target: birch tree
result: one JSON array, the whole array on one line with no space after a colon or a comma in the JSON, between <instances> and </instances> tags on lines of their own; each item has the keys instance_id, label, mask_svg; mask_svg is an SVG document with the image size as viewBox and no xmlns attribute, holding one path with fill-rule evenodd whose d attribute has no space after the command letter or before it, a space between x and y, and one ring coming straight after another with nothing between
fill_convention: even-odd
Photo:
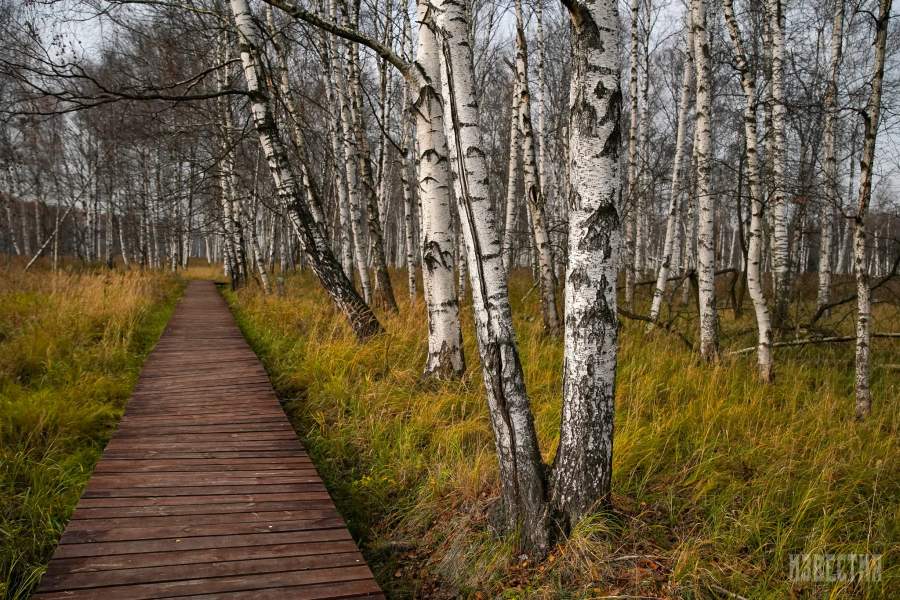
<instances>
[{"instance_id":1,"label":"birch tree","mask_svg":"<svg viewBox=\"0 0 900 600\"><path fill-rule=\"evenodd\" d=\"M516 223L518 214L517 208L519 164L521 156L519 113L520 94L518 90L518 77L511 93L508 164L505 206L504 230L502 248L504 266L509 273L514 268Z\"/></svg>"},{"instance_id":2,"label":"birch tree","mask_svg":"<svg viewBox=\"0 0 900 600\"><path fill-rule=\"evenodd\" d=\"M817 308L823 307L830 302L834 229L834 215L839 205L836 149L837 101L840 66L842 58L842 39L844 12L844 0L834 0L834 13L831 37L831 69L824 100L825 119L823 144L825 148L824 167L824 183L825 191L821 217L821 230L818 274Z\"/></svg>"},{"instance_id":3,"label":"birch tree","mask_svg":"<svg viewBox=\"0 0 900 600\"><path fill-rule=\"evenodd\" d=\"M466 5L459 0L437 0L434 4L441 36L442 93L449 118L445 127L454 175L454 182L470 280L478 343L490 417L499 464L503 520L508 531L521 530L524 546L532 553L543 556L550 544L544 472L513 328L506 277L495 216L488 193L486 164L479 127L478 103L475 95L473 58L468 36L469 22Z\"/></svg>"},{"instance_id":4,"label":"birch tree","mask_svg":"<svg viewBox=\"0 0 900 600\"><path fill-rule=\"evenodd\" d=\"M636 238L636 231L638 215L638 177L639 173L638 156L639 108L638 76L639 62L639 22L640 0L631 0L630 75L629 79L630 117L628 136L627 174L628 206L625 211L625 293L624 302L629 307L633 307L634 301Z\"/></svg>"},{"instance_id":5,"label":"birch tree","mask_svg":"<svg viewBox=\"0 0 900 600\"><path fill-rule=\"evenodd\" d=\"M677 238L678 233L679 199L682 193L682 179L683 163L690 106L690 98L692 75L694 69L693 52L694 43L692 22L689 15L686 32L686 48L679 101L676 130L675 153L672 170L670 193L662 255L653 294L649 317L653 322L658 319L673 259L673 253L679 242ZM652 328L652 323L647 327Z\"/></svg>"},{"instance_id":6,"label":"birch tree","mask_svg":"<svg viewBox=\"0 0 900 600\"><path fill-rule=\"evenodd\" d=\"M570 15L573 30L572 77L570 92L571 129L569 134L571 190L569 201L568 265L566 271L563 395L559 445L551 476L551 506L558 522L566 531L597 506L610 501L614 420L615 381L618 347L618 329L616 287L621 239L619 214L616 205L619 192L618 162L619 158L621 102L619 51L617 37L618 10L616 0L562 0Z\"/></svg>"},{"instance_id":7,"label":"birch tree","mask_svg":"<svg viewBox=\"0 0 900 600\"><path fill-rule=\"evenodd\" d=\"M711 187L712 141L710 115L712 106L711 97L710 54L704 0L692 0L692 26L694 33L694 60L696 68L696 93L695 140L698 216L697 250L698 301L700 313L700 354L706 361L713 361L718 359L718 320L715 290L715 200Z\"/></svg>"},{"instance_id":8,"label":"birch tree","mask_svg":"<svg viewBox=\"0 0 900 600\"><path fill-rule=\"evenodd\" d=\"M763 381L770 382L774 379L774 366L772 354L772 330L770 313L763 289L762 274L762 259L764 206L760 181L760 170L757 146L757 102L756 79L747 61L742 36L734 12L732 0L723 0L725 19L732 44L737 68L741 78L741 85L744 97L744 109L743 113L745 161L751 200L751 216L748 234L747 265L746 264L748 290L753 304L757 327L757 355L759 376Z\"/></svg>"},{"instance_id":9,"label":"birch tree","mask_svg":"<svg viewBox=\"0 0 900 600\"><path fill-rule=\"evenodd\" d=\"M521 137L525 194L529 209L531 225L538 265L538 274L544 330L546 334L553 336L558 334L560 327L556 298L556 282L541 181L539 174L534 133L531 118L532 111L528 77L528 54L522 10L521 0L515 0L517 50L516 55L516 71L517 77L516 92L519 96L518 105L518 125Z\"/></svg>"},{"instance_id":10,"label":"birch tree","mask_svg":"<svg viewBox=\"0 0 900 600\"><path fill-rule=\"evenodd\" d=\"M240 54L247 86L254 126L257 132L262 150L268 162L282 209L288 213L293 227L313 270L335 304L348 320L356 335L362 340L381 332L381 326L371 310L356 293L317 227L300 191L297 177L284 149L272 108L262 54L263 33L253 16L247 0L230 0L239 41Z\"/></svg>"},{"instance_id":11,"label":"birch tree","mask_svg":"<svg viewBox=\"0 0 900 600\"><path fill-rule=\"evenodd\" d=\"M860 181L857 208L854 218L853 260L857 291L857 316L856 323L855 390L856 394L855 411L856 419L862 419L870 415L872 402L870 384L871 300L868 267L866 263L867 240L866 219L871 196L873 163L880 116L888 29L892 0L879 0L879 13L875 25L874 60L870 94L866 108L862 113L864 125L864 139L862 155L860 159Z\"/></svg>"},{"instance_id":12,"label":"birch tree","mask_svg":"<svg viewBox=\"0 0 900 600\"><path fill-rule=\"evenodd\" d=\"M416 116L417 164L418 192L422 210L422 247L423 279L429 326L429 351L424 376L459 376L465 368L459 319L459 305L454 286L454 243L449 196L449 170L441 94L438 88L440 81L440 51L435 32L437 28L433 20L433 7L423 0L417 4L418 42L415 62L410 64L384 45L336 22L321 17L285 0L266 0L267 4L277 7L297 19L307 22L344 39L366 45L396 68L403 76L409 88L410 106Z\"/></svg>"},{"instance_id":13,"label":"birch tree","mask_svg":"<svg viewBox=\"0 0 900 600\"><path fill-rule=\"evenodd\" d=\"M429 325L429 350L425 370L426 375L460 375L465 369L459 313L459 302L454 283L454 237L452 227L450 188L450 168L445 130L440 78L440 50L431 6L427 0L418 0L416 7L418 35L414 69L421 77L411 83L412 106L416 117L418 191L422 209L422 243L423 284Z\"/></svg>"},{"instance_id":14,"label":"birch tree","mask_svg":"<svg viewBox=\"0 0 900 600\"><path fill-rule=\"evenodd\" d=\"M775 300L775 322L780 327L786 322L789 297L789 236L787 218L786 179L785 173L786 149L786 106L784 96L784 18L781 0L765 0L765 6L769 36L769 50L771 57L771 80L770 85L771 107L771 132L769 146L771 165L771 185L768 202L772 217L772 236L771 243L773 284Z\"/></svg>"}]
</instances>

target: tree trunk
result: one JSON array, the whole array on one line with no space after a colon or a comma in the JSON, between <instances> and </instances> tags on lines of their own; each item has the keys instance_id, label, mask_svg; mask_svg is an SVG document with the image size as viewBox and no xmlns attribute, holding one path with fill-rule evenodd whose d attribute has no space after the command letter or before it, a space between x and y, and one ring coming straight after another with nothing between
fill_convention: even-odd
<instances>
[{"instance_id":1,"label":"tree trunk","mask_svg":"<svg viewBox=\"0 0 900 600\"><path fill-rule=\"evenodd\" d=\"M518 217L518 173L522 147L519 141L520 130L519 123L519 109L520 95L517 82L511 94L509 151L505 209L504 231L502 249L504 266L509 274L515 266L515 236Z\"/></svg>"},{"instance_id":2,"label":"tree trunk","mask_svg":"<svg viewBox=\"0 0 900 600\"><path fill-rule=\"evenodd\" d=\"M732 0L723 0L725 18L734 50L737 66L741 76L741 82L745 103L743 118L744 126L745 155L751 199L751 219L749 228L746 271L747 275L747 286L753 303L758 333L757 356L759 377L766 383L774 380L774 366L772 354L772 329L770 313L763 290L761 266L762 258L764 207L760 182L760 171L757 147L757 114L755 78L746 60L741 34L734 13Z\"/></svg>"},{"instance_id":3,"label":"tree trunk","mask_svg":"<svg viewBox=\"0 0 900 600\"><path fill-rule=\"evenodd\" d=\"M821 215L821 233L819 254L817 308L820 308L830 302L834 229L834 217L839 207L837 162L835 154L837 113L837 100L840 65L842 58L842 37L844 10L844 0L836 0L831 39L831 73L824 100L825 122L824 129L825 163L824 167L825 185L824 202Z\"/></svg>"},{"instance_id":4,"label":"tree trunk","mask_svg":"<svg viewBox=\"0 0 900 600\"><path fill-rule=\"evenodd\" d=\"M334 185L336 192L336 201L338 205L338 215L341 264L348 278L353 279L354 263L350 201L348 194L348 180L339 173L339 165L345 160L346 154L342 123L342 111L343 103L341 91L338 82L340 78L340 65L337 49L338 43L334 37L324 36L325 55L328 63L327 71L323 76L326 89L326 97L331 108L333 116L329 124L331 131L330 139L335 175Z\"/></svg>"},{"instance_id":5,"label":"tree trunk","mask_svg":"<svg viewBox=\"0 0 900 600\"><path fill-rule=\"evenodd\" d=\"M519 95L519 125L522 138L523 174L525 194L530 210L532 230L537 258L538 276L540 289L543 324L545 334L556 337L560 332L560 324L556 298L556 281L548 231L544 197L538 171L538 167L531 116L531 105L528 76L527 46L521 4L521 0L516 0L515 6L517 29L517 48L516 59L517 87Z\"/></svg>"},{"instance_id":6,"label":"tree trunk","mask_svg":"<svg viewBox=\"0 0 900 600\"><path fill-rule=\"evenodd\" d=\"M446 127L451 161L454 166L456 194L462 232L465 243L478 342L490 416L498 458L505 525L510 531L521 530L523 548L537 556L544 556L549 548L549 533L544 471L514 334L505 270L502 263L500 242L487 184L487 166L480 134L472 51L468 41L468 18L466 4L460 0L439 0L434 3L442 35L442 90L450 118Z\"/></svg>"},{"instance_id":7,"label":"tree trunk","mask_svg":"<svg viewBox=\"0 0 900 600\"><path fill-rule=\"evenodd\" d=\"M402 89L402 141L404 152L401 158L401 183L403 192L404 210L404 234L407 274L407 284L410 301L415 301L417 294L416 226L417 220L415 196L412 189L410 177L414 169L413 117L409 105L410 93L409 84ZM410 33L409 12L405 7L402 11L402 50L404 58L408 60L410 52Z\"/></svg>"},{"instance_id":8,"label":"tree trunk","mask_svg":"<svg viewBox=\"0 0 900 600\"><path fill-rule=\"evenodd\" d=\"M770 150L772 165L772 188L768 203L771 208L773 229L771 246L775 303L775 324L780 327L786 324L789 298L789 238L787 220L786 180L785 175L786 149L785 145L786 127L786 106L784 100L784 33L782 4L781 0L765 0L770 34L771 73L772 124Z\"/></svg>"},{"instance_id":9,"label":"tree trunk","mask_svg":"<svg viewBox=\"0 0 900 600\"><path fill-rule=\"evenodd\" d=\"M11 181L12 173L12 167L10 166L7 172L6 182L5 207L5 212L7 223L7 230L9 238L9 242L16 255L21 255L23 254L16 235L16 229L13 214L13 207L17 201L13 193L11 193L12 187Z\"/></svg>"},{"instance_id":10,"label":"tree trunk","mask_svg":"<svg viewBox=\"0 0 900 600\"><path fill-rule=\"evenodd\" d=\"M688 116L690 107L690 92L693 67L693 31L689 10L687 22L686 41L687 46L683 71L678 111L675 150L670 191L670 197L662 255L650 309L649 318L654 321L658 319L673 259L673 250L678 243L678 229L679 197L682 192L682 175ZM648 331L654 326L651 322L648 326Z\"/></svg>"},{"instance_id":11,"label":"tree trunk","mask_svg":"<svg viewBox=\"0 0 900 600\"><path fill-rule=\"evenodd\" d=\"M698 220L697 247L698 302L700 314L700 354L706 361L715 361L718 357L718 321L715 290L715 199L711 190L712 141L710 120L711 116L711 87L709 42L706 24L704 0L692 0L692 25L694 33L694 53L696 69L696 136Z\"/></svg>"},{"instance_id":12,"label":"tree trunk","mask_svg":"<svg viewBox=\"0 0 900 600\"><path fill-rule=\"evenodd\" d=\"M868 105L863 115L865 130L864 146L860 162L860 180L858 204L854 222L854 267L857 289L856 356L855 360L856 374L856 394L855 411L857 419L862 419L870 415L872 400L869 383L870 369L871 313L871 294L868 271L866 267L866 218L871 195L873 163L880 115L888 27L892 0L880 0L880 8L875 37L875 57Z\"/></svg>"},{"instance_id":13,"label":"tree trunk","mask_svg":"<svg viewBox=\"0 0 900 600\"><path fill-rule=\"evenodd\" d=\"M628 135L627 175L628 203L624 210L625 218L625 305L633 309L634 303L635 265L636 243L636 228L638 216L637 204L638 200L638 158L637 154L638 144L639 116L638 69L639 51L639 14L640 0L631 0L631 36L629 89L630 99L630 123Z\"/></svg>"},{"instance_id":14,"label":"tree trunk","mask_svg":"<svg viewBox=\"0 0 900 600\"><path fill-rule=\"evenodd\" d=\"M254 125L259 137L261 147L267 159L282 209L287 212L300 242L313 270L339 310L345 315L358 338L365 339L383 331L374 314L358 295L329 248L314 220L300 192L296 176L284 150L272 109L261 54L262 32L258 30L247 0L230 0L232 10L239 35L241 58L247 85Z\"/></svg>"},{"instance_id":15,"label":"tree trunk","mask_svg":"<svg viewBox=\"0 0 900 600\"><path fill-rule=\"evenodd\" d=\"M460 376L465 369L458 299L454 279L454 256L455 252L450 199L450 177L442 102L438 87L440 80L440 54L430 4L427 0L417 0L417 42L415 70L421 79L416 83L410 83L411 103L416 118L418 191L421 207L421 236L423 288L428 318L429 347L424 376Z\"/></svg>"},{"instance_id":16,"label":"tree trunk","mask_svg":"<svg viewBox=\"0 0 900 600\"><path fill-rule=\"evenodd\" d=\"M620 259L620 220L616 205L619 193L618 159L621 103L619 51L617 39L618 19L616 0L589 0L585 2L566 0L573 27L572 81L570 91L570 176L568 260L565 287L565 316L563 398L559 445L551 476L551 506L563 530L568 531L582 517L600 505L610 502L614 421L615 377L618 351L616 282Z\"/></svg>"},{"instance_id":17,"label":"tree trunk","mask_svg":"<svg viewBox=\"0 0 900 600\"><path fill-rule=\"evenodd\" d=\"M349 200L349 208L353 242L354 257L364 299L367 304L372 302L372 290L367 261L367 251L364 234L364 217L361 199L361 186L358 175L357 149L357 139L355 135L349 88L352 83L347 81L342 63L345 52L340 50L342 46L336 42L333 46L336 50L332 58L336 87L336 92L340 107L341 136L343 141L344 160ZM331 1L332 18L337 16L337 7L336 0Z\"/></svg>"},{"instance_id":18,"label":"tree trunk","mask_svg":"<svg viewBox=\"0 0 900 600\"><path fill-rule=\"evenodd\" d=\"M356 136L356 144L358 167L358 172L362 181L362 192L366 199L366 208L368 231L368 239L371 246L375 277L375 284L373 292L373 302L395 313L398 309L387 267L378 201L378 195L372 171L369 147L362 116L362 103L360 91L361 83L359 77L358 50L355 44L349 44L350 58L348 62L350 73L348 84L353 130Z\"/></svg>"}]
</instances>

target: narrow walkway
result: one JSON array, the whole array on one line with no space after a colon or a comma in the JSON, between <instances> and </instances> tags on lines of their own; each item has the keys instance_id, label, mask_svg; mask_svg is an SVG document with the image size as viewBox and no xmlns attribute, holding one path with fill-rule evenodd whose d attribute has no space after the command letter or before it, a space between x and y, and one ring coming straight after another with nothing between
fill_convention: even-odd
<instances>
[{"instance_id":1,"label":"narrow walkway","mask_svg":"<svg viewBox=\"0 0 900 600\"><path fill-rule=\"evenodd\" d=\"M384 597L279 404L262 365L244 339L226 305L212 282L191 282L156 350L149 356L117 432L107 446L65 532L34 598L89 598L114 599L187 598L320 599L329 598Z\"/></svg>"}]
</instances>

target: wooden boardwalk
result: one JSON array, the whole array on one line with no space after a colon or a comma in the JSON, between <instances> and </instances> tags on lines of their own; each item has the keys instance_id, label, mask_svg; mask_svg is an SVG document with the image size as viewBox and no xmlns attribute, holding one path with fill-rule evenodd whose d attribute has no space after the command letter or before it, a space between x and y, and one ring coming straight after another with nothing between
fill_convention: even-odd
<instances>
[{"instance_id":1,"label":"wooden boardwalk","mask_svg":"<svg viewBox=\"0 0 900 600\"><path fill-rule=\"evenodd\" d=\"M117 432L110 441L72 517L34 598L99 598L103 600L163 598L306 599L384 597L279 404L262 365L244 339L226 305L211 282L191 282L154 352L149 356Z\"/></svg>"}]
</instances>

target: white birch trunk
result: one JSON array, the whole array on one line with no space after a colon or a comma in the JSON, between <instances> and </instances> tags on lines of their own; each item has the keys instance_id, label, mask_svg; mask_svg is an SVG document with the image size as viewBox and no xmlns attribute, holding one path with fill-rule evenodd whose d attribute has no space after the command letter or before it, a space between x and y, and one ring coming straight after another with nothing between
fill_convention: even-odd
<instances>
[{"instance_id":1,"label":"white birch trunk","mask_svg":"<svg viewBox=\"0 0 900 600\"><path fill-rule=\"evenodd\" d=\"M337 307L345 315L358 338L365 339L382 331L381 327L371 310L357 295L339 263L331 253L300 192L297 178L284 150L274 117L267 86L267 78L263 68L261 43L263 39L250 10L247 0L229 0L239 35L239 45L254 125L259 137L260 145L268 162L282 210L288 214L294 229L313 270Z\"/></svg>"},{"instance_id":2,"label":"white birch trunk","mask_svg":"<svg viewBox=\"0 0 900 600\"><path fill-rule=\"evenodd\" d=\"M628 136L627 175L628 203L624 209L625 217L625 303L629 308L633 307L634 299L636 240L638 212L638 158L637 154L638 144L639 116L638 69L639 51L639 14L640 0L631 0L631 34L629 90L630 98L630 120Z\"/></svg>"},{"instance_id":3,"label":"white birch trunk","mask_svg":"<svg viewBox=\"0 0 900 600\"><path fill-rule=\"evenodd\" d=\"M661 261L658 269L649 316L651 320L656 321L660 315L661 306L673 260L673 250L678 243L677 237L679 230L678 226L679 198L682 192L682 176L690 102L691 81L694 68L693 57L693 46L694 42L692 24L689 10L686 34L686 49L678 111L675 148L670 191L670 196ZM648 331L652 328L653 324L648 324Z\"/></svg>"},{"instance_id":4,"label":"white birch trunk","mask_svg":"<svg viewBox=\"0 0 900 600\"><path fill-rule=\"evenodd\" d=\"M510 128L509 153L505 209L504 231L502 247L503 261L507 272L511 272L514 267L515 250L514 245L514 235L517 224L518 172L521 153L521 145L519 141L519 106L520 96L517 83L512 92L510 114Z\"/></svg>"},{"instance_id":5,"label":"white birch trunk","mask_svg":"<svg viewBox=\"0 0 900 600\"><path fill-rule=\"evenodd\" d=\"M468 38L469 21L465 3L460 0L439 0L434 3L442 36L442 89L449 116L446 128L451 161L454 166L456 194L462 232L465 243L478 342L490 416L498 458L505 524L511 532L520 528L524 548L538 557L545 555L549 548L548 516L543 467L514 333L506 277L495 216L488 193L486 161L480 134L472 51Z\"/></svg>"},{"instance_id":6,"label":"white birch trunk","mask_svg":"<svg viewBox=\"0 0 900 600\"><path fill-rule=\"evenodd\" d=\"M858 420L870 415L872 402L870 385L871 293L868 270L866 266L866 218L871 195L873 164L877 132L879 125L888 29L892 0L881 0L875 40L875 57L868 105L863 115L865 126L865 138L860 164L860 179L858 204L854 222L854 266L857 288L857 304L855 373L855 413Z\"/></svg>"},{"instance_id":7,"label":"white birch trunk","mask_svg":"<svg viewBox=\"0 0 900 600\"><path fill-rule=\"evenodd\" d=\"M349 44L350 57L348 63L350 75L348 82L348 89L350 100L351 117L356 140L358 171L361 182L361 192L365 197L366 205L364 209L375 277L375 283L373 291L373 302L393 312L397 312L398 308L387 268L378 201L378 193L372 171L370 152L362 115L363 108L360 90L361 85L359 71L358 50L355 44Z\"/></svg>"},{"instance_id":8,"label":"white birch trunk","mask_svg":"<svg viewBox=\"0 0 900 600\"><path fill-rule=\"evenodd\" d=\"M416 118L418 194L421 206L421 237L423 286L429 327L429 350L424 372L426 376L459 376L465 369L458 299L454 279L454 256L455 252L450 199L450 174L442 104L440 94L440 54L430 4L427 0L418 0L417 5L417 43L415 69L421 79L410 83L413 110Z\"/></svg>"},{"instance_id":9,"label":"white birch trunk","mask_svg":"<svg viewBox=\"0 0 900 600\"><path fill-rule=\"evenodd\" d=\"M345 152L341 111L343 101L340 95L338 86L340 65L336 47L338 42L331 36L325 36L324 46L328 63L328 69L324 76L326 91L326 97L334 115L329 125L331 129L330 141L336 176L340 165L345 159ZM337 177L334 186L336 190L336 201L338 205L339 234L341 263L346 274L352 279L354 264L351 215L348 192L348 180L344 177Z\"/></svg>"},{"instance_id":10,"label":"white birch trunk","mask_svg":"<svg viewBox=\"0 0 900 600\"><path fill-rule=\"evenodd\" d=\"M751 199L751 218L748 236L747 263L746 268L748 289L754 308L758 334L757 353L758 370L760 378L767 383L774 379L774 366L772 354L772 331L771 318L764 293L761 268L762 258L764 207L760 179L760 170L757 146L757 107L755 78L747 62L740 30L734 13L732 0L723 0L725 18L731 39L738 69L741 75L741 82L745 103L743 116L746 166Z\"/></svg>"},{"instance_id":11,"label":"white birch trunk","mask_svg":"<svg viewBox=\"0 0 900 600\"><path fill-rule=\"evenodd\" d=\"M416 226L417 221L415 196L412 189L410 177L414 167L413 117L409 105L409 85L403 87L401 105L403 113L403 143L404 153L401 159L401 180L404 204L405 244L408 294L411 301L415 301L417 294ZM408 8L405 3L401 5L402 19L402 49L405 60L409 55L410 33L409 13Z\"/></svg>"},{"instance_id":12,"label":"white birch trunk","mask_svg":"<svg viewBox=\"0 0 900 600\"><path fill-rule=\"evenodd\" d=\"M618 351L616 282L620 259L620 220L616 205L619 193L618 171L621 103L619 50L617 41L618 19L616 0L589 0L585 2L566 1L573 27L572 74L570 93L570 175L568 261L565 286L565 323L562 415L559 446L552 470L551 505L561 527L568 531L582 517L610 500L614 420L615 377Z\"/></svg>"},{"instance_id":13,"label":"white birch trunk","mask_svg":"<svg viewBox=\"0 0 900 600\"><path fill-rule=\"evenodd\" d=\"M335 51L332 57L332 66L336 87L336 93L340 108L340 124L344 155L344 163L349 201L349 210L353 241L353 252L364 300L369 305L372 301L372 288L367 262L367 250L364 233L364 218L361 200L361 189L357 168L357 140L355 135L348 86L353 83L348 83L344 70L345 44L335 41L333 45ZM332 19L336 18L338 12L336 0L331 0Z\"/></svg>"},{"instance_id":14,"label":"white birch trunk","mask_svg":"<svg viewBox=\"0 0 900 600\"><path fill-rule=\"evenodd\" d=\"M837 114L837 100L840 65L842 58L842 38L844 11L844 0L834 0L835 4L831 40L831 73L824 101L825 121L823 137L823 144L825 148L824 183L825 191L821 217L821 233L819 253L817 307L822 307L830 302L834 229L834 217L838 209L839 197L837 193L837 163L835 154Z\"/></svg>"},{"instance_id":15,"label":"white birch trunk","mask_svg":"<svg viewBox=\"0 0 900 600\"><path fill-rule=\"evenodd\" d=\"M539 176L533 129L531 119L531 106L528 76L527 48L521 4L521 0L516 0L515 5L517 28L517 49L516 58L517 86L519 97L519 124L522 145L524 192L530 210L532 231L536 253L544 332L552 337L560 333L560 325L556 299L556 281L549 235L547 230L545 201Z\"/></svg>"},{"instance_id":16,"label":"white birch trunk","mask_svg":"<svg viewBox=\"0 0 900 600\"><path fill-rule=\"evenodd\" d=\"M771 74L772 122L770 149L772 164L772 188L768 204L771 208L773 230L771 244L773 277L775 296L775 320L779 325L786 322L789 297L789 237L787 219L786 178L785 174L786 150L786 106L784 100L784 34L782 0L765 0L769 29L772 76Z\"/></svg>"},{"instance_id":17,"label":"white birch trunk","mask_svg":"<svg viewBox=\"0 0 900 600\"><path fill-rule=\"evenodd\" d=\"M537 129L538 151L538 177L543 195L545 199L545 203L552 206L552 195L548 181L546 163L546 119L547 87L545 63L545 43L543 21L543 0L536 0L535 7L537 50L538 108L538 124Z\"/></svg>"},{"instance_id":18,"label":"white birch trunk","mask_svg":"<svg viewBox=\"0 0 900 600\"><path fill-rule=\"evenodd\" d=\"M700 354L706 361L713 361L718 359L718 321L715 291L715 201L711 187L712 146L711 131L711 88L709 40L706 25L704 0L692 0L692 25L694 33L694 52L696 71L696 156L698 220L697 249L698 300L700 315Z\"/></svg>"}]
</instances>

